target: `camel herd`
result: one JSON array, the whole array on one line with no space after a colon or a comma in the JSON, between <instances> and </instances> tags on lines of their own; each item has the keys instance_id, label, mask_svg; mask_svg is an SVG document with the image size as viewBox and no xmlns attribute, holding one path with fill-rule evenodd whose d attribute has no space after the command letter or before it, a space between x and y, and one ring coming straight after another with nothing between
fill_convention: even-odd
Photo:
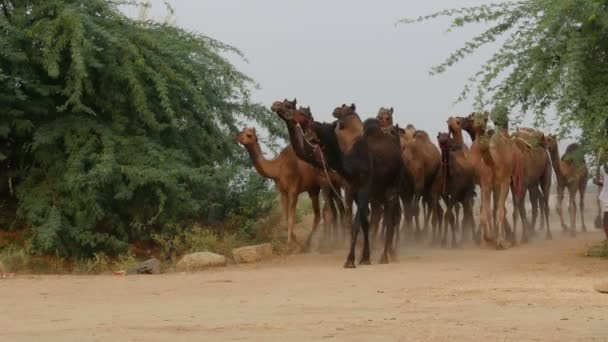
<instances>
[{"instance_id":1,"label":"camel herd","mask_svg":"<svg viewBox=\"0 0 608 342\"><path fill-rule=\"evenodd\" d=\"M449 117L446 132L439 132L435 143L428 134L409 125L403 128L393 122L393 108L380 108L376 117L362 121L354 104L337 107L333 113L334 123L315 122L309 107L297 107L296 99L275 102L271 108L287 125L291 144L284 148L275 159L265 160L254 128L246 128L237 134L237 139L246 149L256 170L263 176L274 180L281 195L282 210L286 221L288 244L296 242L294 232L296 203L300 194L307 191L311 199L314 213L313 228L306 242L307 248L322 219L327 239L338 239L340 225L351 229L350 251L343 267L355 268L355 249L359 232L363 232L363 249L359 264L370 264L370 234L384 237L384 249L379 263L388 263L395 255L395 245L401 234L419 240L430 237L432 244L447 245L450 238L453 247L463 241L472 240L479 244L483 241L500 249L516 245L518 218L522 225L521 242L525 243L535 234L538 215L540 211L540 229L551 239L549 223L549 197L554 171L557 179L557 212L565 232L576 235L576 193L580 193L581 229L586 230L583 213L588 171L579 144L571 144L560 158L557 137L529 128L520 128L510 134L507 128L488 129L489 113L473 113L465 117ZM562 204L566 188L569 194L569 224L564 223ZM480 206L479 223L475 222L473 209L477 186L479 188ZM513 203L512 226L507 219L506 204L509 192ZM527 216L525 202L528 191L532 209L531 221ZM471 147L464 144L463 131L472 137ZM320 193L325 201L321 212L319 197ZM357 208L353 217L353 202Z\"/></svg>"}]
</instances>

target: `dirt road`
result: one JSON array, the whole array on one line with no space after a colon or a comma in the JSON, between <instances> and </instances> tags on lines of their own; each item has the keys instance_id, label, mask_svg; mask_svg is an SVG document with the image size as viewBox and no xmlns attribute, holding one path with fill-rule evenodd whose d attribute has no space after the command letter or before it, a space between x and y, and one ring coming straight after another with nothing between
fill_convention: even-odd
<instances>
[{"instance_id":1,"label":"dirt road","mask_svg":"<svg viewBox=\"0 0 608 342\"><path fill-rule=\"evenodd\" d=\"M260 265L229 267L223 270L186 274L169 274L158 276L20 276L10 279L0 279L0 341L163 341L268 340L291 341L329 340L369 341L373 340L402 341L447 340L510 341L608 341L608 296L593 291L593 285L601 280L608 280L608 261L581 257L586 245L599 241L601 236L597 230L572 239L558 236L552 241L536 241L532 244L502 251L470 247L457 250L418 248L401 248L399 263L361 267L354 270L341 269L345 254L342 250L331 255L310 254L279 258Z\"/></svg>"}]
</instances>

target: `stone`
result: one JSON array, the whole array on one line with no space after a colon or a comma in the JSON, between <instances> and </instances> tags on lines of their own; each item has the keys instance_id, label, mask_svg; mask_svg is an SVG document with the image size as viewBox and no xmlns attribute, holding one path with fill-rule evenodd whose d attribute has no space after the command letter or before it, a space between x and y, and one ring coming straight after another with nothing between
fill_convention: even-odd
<instances>
[{"instance_id":1,"label":"stone","mask_svg":"<svg viewBox=\"0 0 608 342\"><path fill-rule=\"evenodd\" d=\"M270 258L272 255L272 246L268 243L263 244L243 247L234 249L232 252L235 262L240 263L251 263L260 261L264 259Z\"/></svg>"},{"instance_id":2,"label":"stone","mask_svg":"<svg viewBox=\"0 0 608 342\"><path fill-rule=\"evenodd\" d=\"M140 274L161 274L161 265L159 261L155 258L151 258L143 262L128 269L126 273L127 275Z\"/></svg>"},{"instance_id":3,"label":"stone","mask_svg":"<svg viewBox=\"0 0 608 342\"><path fill-rule=\"evenodd\" d=\"M216 267L221 267L226 266L226 258L222 255L221 255L206 251L207 252L198 252L185 255L177 264L175 268L179 271L188 271L199 270L207 268Z\"/></svg>"}]
</instances>

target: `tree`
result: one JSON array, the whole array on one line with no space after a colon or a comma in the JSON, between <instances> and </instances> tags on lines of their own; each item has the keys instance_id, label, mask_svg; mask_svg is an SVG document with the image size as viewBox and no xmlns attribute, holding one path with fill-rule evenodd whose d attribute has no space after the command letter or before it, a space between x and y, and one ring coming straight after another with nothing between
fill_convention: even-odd
<instances>
[{"instance_id":1,"label":"tree","mask_svg":"<svg viewBox=\"0 0 608 342\"><path fill-rule=\"evenodd\" d=\"M254 82L237 70L221 55L229 52L243 56L240 51L211 38L168 25L130 19L117 8L133 2L102 0L1 0L0 6L0 205L17 212L14 228L23 228L36 252L85 257L97 251L120 252L132 240L146 237L150 230L168 224L195 218L207 222L221 217L239 203L230 187L241 179L252 179L243 175L243 154L233 141L238 124L244 120L256 122L275 136L285 133L267 109L250 101L250 90ZM259 181L253 180L254 186L259 188Z\"/></svg>"},{"instance_id":2,"label":"tree","mask_svg":"<svg viewBox=\"0 0 608 342\"><path fill-rule=\"evenodd\" d=\"M452 18L449 30L469 24L485 22L490 27L469 41L446 58L444 62L432 68L431 74L439 74L483 46L501 39L501 46L464 87L460 100L470 95L471 91L478 90L478 106L484 106L489 97L489 104L496 108L511 110L517 107L534 115L536 124L544 124L548 108L555 108L560 122L561 133L566 133L574 127L582 130L582 137L588 149L607 148L608 141L604 128L608 115L608 1L602 0L524 0L446 10L413 19L403 19L401 23L411 23L425 21L443 16Z\"/></svg>"}]
</instances>

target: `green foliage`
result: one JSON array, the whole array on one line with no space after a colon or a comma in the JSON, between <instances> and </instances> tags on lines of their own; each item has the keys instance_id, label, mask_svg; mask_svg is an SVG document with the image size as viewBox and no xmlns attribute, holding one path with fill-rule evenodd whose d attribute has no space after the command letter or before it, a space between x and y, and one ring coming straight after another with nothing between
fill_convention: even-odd
<instances>
[{"instance_id":1,"label":"green foliage","mask_svg":"<svg viewBox=\"0 0 608 342\"><path fill-rule=\"evenodd\" d=\"M597 245L591 247L585 252L585 256L591 257L608 258L608 243L604 242Z\"/></svg>"},{"instance_id":2,"label":"green foliage","mask_svg":"<svg viewBox=\"0 0 608 342\"><path fill-rule=\"evenodd\" d=\"M0 2L0 170L0 203L11 203L17 212L13 228L26 228L33 252L65 256L90 257L102 252L112 255L125 251L130 241L146 238L164 226L188 220L199 221L206 225L216 223L234 212L245 212L247 220L267 211L268 184L247 170L244 155L232 140L238 125L245 121L257 123L273 136L284 136L284 128L267 109L250 101L249 96L253 81L234 68L222 55L228 53L241 54L238 50L206 36L155 22L139 22L126 17L117 7L130 1L88 0L5 0ZM255 202L254 194L262 199Z\"/></svg>"},{"instance_id":3,"label":"green foliage","mask_svg":"<svg viewBox=\"0 0 608 342\"><path fill-rule=\"evenodd\" d=\"M478 91L477 104L481 109L488 98L492 106L509 110L518 107L533 114L537 125L545 124L547 109L555 108L559 117L561 133L571 132L573 127L580 128L585 147L595 149L608 147L608 140L605 129L608 118L608 31L608 2L601 0L568 0L558 1L536 0L521 0L447 10L414 19L406 19L400 22L407 23L420 22L443 16L452 18L449 30L469 24L489 23L490 27L454 52L442 63L432 68L432 74L439 74L485 45L501 39L502 45L469 81L461 94L460 100L466 98L474 89Z\"/></svg>"}]
</instances>

